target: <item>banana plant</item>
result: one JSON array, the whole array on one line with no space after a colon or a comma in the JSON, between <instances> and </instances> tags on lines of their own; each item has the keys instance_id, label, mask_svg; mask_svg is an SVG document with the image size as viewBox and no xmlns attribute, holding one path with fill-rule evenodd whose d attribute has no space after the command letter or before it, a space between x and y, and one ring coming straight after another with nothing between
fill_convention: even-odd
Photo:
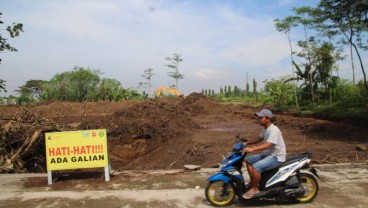
<instances>
[{"instance_id":1,"label":"banana plant","mask_svg":"<svg viewBox=\"0 0 368 208\"><path fill-rule=\"evenodd\" d=\"M303 71L293 60L293 65L295 66L296 72L295 70L296 77L290 78L286 80L285 81L285 82L289 82L295 80L298 82L301 81L303 82L299 85L299 88L304 92L304 96L302 97L312 100L311 91L311 90L316 91L318 88L318 84L312 80L315 80L317 73L317 71L312 69L310 65L306 65Z\"/></svg>"}]
</instances>

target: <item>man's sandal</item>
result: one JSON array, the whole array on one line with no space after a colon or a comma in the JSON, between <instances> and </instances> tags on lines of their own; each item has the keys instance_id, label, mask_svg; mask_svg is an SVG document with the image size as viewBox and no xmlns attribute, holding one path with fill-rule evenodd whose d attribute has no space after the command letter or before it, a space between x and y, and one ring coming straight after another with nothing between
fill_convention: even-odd
<instances>
[{"instance_id":1,"label":"man's sandal","mask_svg":"<svg viewBox=\"0 0 368 208\"><path fill-rule=\"evenodd\" d=\"M243 198L248 199L250 199L255 195L259 193L259 192L260 191L256 192L249 191L247 192L243 195Z\"/></svg>"}]
</instances>

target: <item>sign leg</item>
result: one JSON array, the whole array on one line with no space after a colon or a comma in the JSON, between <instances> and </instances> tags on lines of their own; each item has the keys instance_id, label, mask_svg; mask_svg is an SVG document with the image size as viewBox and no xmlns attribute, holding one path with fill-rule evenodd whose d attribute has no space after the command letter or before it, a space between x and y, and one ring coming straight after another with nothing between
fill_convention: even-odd
<instances>
[{"instance_id":1,"label":"sign leg","mask_svg":"<svg viewBox=\"0 0 368 208\"><path fill-rule=\"evenodd\" d=\"M105 170L105 181L110 181L109 167L108 166L104 168Z\"/></svg>"},{"instance_id":2,"label":"sign leg","mask_svg":"<svg viewBox=\"0 0 368 208\"><path fill-rule=\"evenodd\" d=\"M51 171L47 171L48 181L48 185L51 185L52 183L52 172Z\"/></svg>"}]
</instances>

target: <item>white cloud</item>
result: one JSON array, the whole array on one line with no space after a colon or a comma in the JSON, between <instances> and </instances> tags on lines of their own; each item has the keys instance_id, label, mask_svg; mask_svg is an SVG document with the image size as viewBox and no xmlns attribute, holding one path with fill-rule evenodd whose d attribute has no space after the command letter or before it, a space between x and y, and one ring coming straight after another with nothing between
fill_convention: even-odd
<instances>
[{"instance_id":1,"label":"white cloud","mask_svg":"<svg viewBox=\"0 0 368 208\"><path fill-rule=\"evenodd\" d=\"M137 86L144 69L151 68L155 69L155 80L164 80L167 76L167 63L164 58L179 53L184 60L178 67L185 76L183 83L189 82L189 78L198 79L213 83L221 79L229 82L239 78L239 74L244 75L245 71L251 74L260 74L264 68L267 72L263 75L281 74L284 67L282 61L290 56L286 37L275 31L272 14L260 15L256 18L241 10L233 2L203 1L138 0L131 1L103 0L55 0L51 1L39 0L37 4L27 1L14 0L8 1L6 7L10 10L2 12L8 17L24 23L25 34L13 41L20 52L6 55L1 66L1 79L16 81L14 77L6 77L14 72L19 73L17 86L24 84L27 80L37 78L49 79L54 74L67 70L71 70L73 66L90 67L94 69L101 69L106 77L112 77L118 79L124 85ZM187 90L194 90L199 84L191 83ZM263 6L252 2L252 8L257 9ZM205 81L199 83L205 86Z\"/></svg>"},{"instance_id":2,"label":"white cloud","mask_svg":"<svg viewBox=\"0 0 368 208\"><path fill-rule=\"evenodd\" d=\"M196 77L199 79L209 80L218 79L222 79L228 76L231 72L228 70L221 71L213 69L201 69L197 72L196 73Z\"/></svg>"}]
</instances>

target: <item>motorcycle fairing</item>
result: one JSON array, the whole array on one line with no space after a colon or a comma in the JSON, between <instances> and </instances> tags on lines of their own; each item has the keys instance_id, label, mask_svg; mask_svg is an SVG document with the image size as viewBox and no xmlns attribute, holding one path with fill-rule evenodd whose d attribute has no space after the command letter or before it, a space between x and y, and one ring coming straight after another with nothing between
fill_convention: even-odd
<instances>
[{"instance_id":1,"label":"motorcycle fairing","mask_svg":"<svg viewBox=\"0 0 368 208\"><path fill-rule=\"evenodd\" d=\"M229 183L231 180L232 179L236 181L244 181L244 179L242 175L242 173L235 169L233 169L226 172L220 172L214 175L209 178L208 177L208 181L218 181L220 180L226 182L224 183Z\"/></svg>"},{"instance_id":2,"label":"motorcycle fairing","mask_svg":"<svg viewBox=\"0 0 368 208\"><path fill-rule=\"evenodd\" d=\"M268 180L265 186L266 188L275 184L286 180L295 170L299 169L311 160L309 158L305 158L299 161L296 161L293 163L280 167L277 173L273 176L272 176L270 180Z\"/></svg>"},{"instance_id":3,"label":"motorcycle fairing","mask_svg":"<svg viewBox=\"0 0 368 208\"><path fill-rule=\"evenodd\" d=\"M208 179L209 182L216 181L224 181L224 183L228 183L226 184L230 183L230 177L225 175L224 173L220 172L221 173L217 173L209 178Z\"/></svg>"},{"instance_id":4,"label":"motorcycle fairing","mask_svg":"<svg viewBox=\"0 0 368 208\"><path fill-rule=\"evenodd\" d=\"M244 158L244 155L242 154L234 154L230 156L222 161L219 168L221 172L222 171L228 171L234 168L240 168L241 170L242 164L242 158Z\"/></svg>"}]
</instances>

